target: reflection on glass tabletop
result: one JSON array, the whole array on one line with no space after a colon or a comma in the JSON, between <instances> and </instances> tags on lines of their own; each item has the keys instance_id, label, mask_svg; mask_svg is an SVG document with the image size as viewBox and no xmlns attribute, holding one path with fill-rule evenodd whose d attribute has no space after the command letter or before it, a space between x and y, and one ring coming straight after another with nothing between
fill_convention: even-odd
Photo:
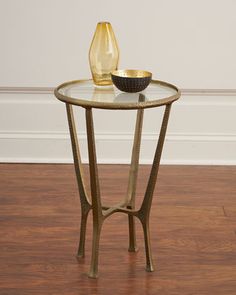
<instances>
[{"instance_id":1,"label":"reflection on glass tabletop","mask_svg":"<svg viewBox=\"0 0 236 295\"><path fill-rule=\"evenodd\" d=\"M61 101L88 108L89 107L112 109L135 109L153 107L171 103L180 97L180 92L176 86L162 81L153 80L146 89L141 92L135 93L130 93L122 92L113 85L109 86L98 86L94 85L92 80L80 80L63 83L55 89L55 95Z\"/></svg>"}]
</instances>

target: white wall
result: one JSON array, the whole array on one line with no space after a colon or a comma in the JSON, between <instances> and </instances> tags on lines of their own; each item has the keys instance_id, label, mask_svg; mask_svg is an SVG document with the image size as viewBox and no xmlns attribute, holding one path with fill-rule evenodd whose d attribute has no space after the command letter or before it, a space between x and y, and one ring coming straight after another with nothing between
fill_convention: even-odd
<instances>
[{"instance_id":1,"label":"white wall","mask_svg":"<svg viewBox=\"0 0 236 295\"><path fill-rule=\"evenodd\" d=\"M235 60L236 44L235 34L236 22L235 14L236 8L236 0L177 0L116 1L44 0L0 0L0 135L0 162L71 162L71 154L64 106L53 97L51 89L63 81L90 77L87 54L97 21L106 20L112 23L119 44L121 55L119 68L138 68L152 70L154 79L166 80L179 86L184 91L181 100L173 106L163 158L164 163L236 164L236 64ZM98 155L101 162L127 162L131 144L134 113L116 113L97 111L95 115L97 136ZM158 117L154 110L148 110L145 115L146 120L143 137L142 162L150 163L156 136ZM85 147L84 120L79 127L83 157L86 158ZM84 111L78 111L82 116Z\"/></svg>"}]
</instances>

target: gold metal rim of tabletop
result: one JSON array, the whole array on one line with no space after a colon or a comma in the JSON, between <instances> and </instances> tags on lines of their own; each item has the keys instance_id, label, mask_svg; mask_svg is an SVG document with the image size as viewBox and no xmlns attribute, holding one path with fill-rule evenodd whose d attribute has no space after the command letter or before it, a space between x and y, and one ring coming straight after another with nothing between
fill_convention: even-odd
<instances>
[{"instance_id":1,"label":"gold metal rim of tabletop","mask_svg":"<svg viewBox=\"0 0 236 295\"><path fill-rule=\"evenodd\" d=\"M80 106L86 108L92 108L125 110L138 109L143 109L148 108L157 107L165 105L170 104L175 101L178 100L181 95L180 90L174 85L167 82L162 81L158 80L152 80L151 83L156 84L174 89L176 92L176 94L165 98L148 101L142 102L132 102L124 103L104 102L88 101L87 99L79 98L79 99L64 95L59 92L61 88L76 84L92 81L91 79L83 79L81 80L75 80L66 82L59 85L54 91L55 96L61 101L67 103L74 105Z\"/></svg>"}]
</instances>

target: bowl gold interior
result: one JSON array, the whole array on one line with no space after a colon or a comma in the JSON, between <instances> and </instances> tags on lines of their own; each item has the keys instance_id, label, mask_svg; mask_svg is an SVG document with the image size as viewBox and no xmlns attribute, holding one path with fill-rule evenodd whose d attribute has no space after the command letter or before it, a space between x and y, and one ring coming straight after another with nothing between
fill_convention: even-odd
<instances>
[{"instance_id":1,"label":"bowl gold interior","mask_svg":"<svg viewBox=\"0 0 236 295\"><path fill-rule=\"evenodd\" d=\"M127 78L139 78L150 77L153 75L150 72L141 70L115 70L117 71L113 71L111 74L114 76L122 77Z\"/></svg>"}]
</instances>

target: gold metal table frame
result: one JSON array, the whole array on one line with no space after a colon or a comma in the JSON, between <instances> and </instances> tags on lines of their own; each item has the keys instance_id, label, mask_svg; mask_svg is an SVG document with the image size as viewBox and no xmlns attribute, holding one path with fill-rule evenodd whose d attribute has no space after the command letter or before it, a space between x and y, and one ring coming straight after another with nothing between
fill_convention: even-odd
<instances>
[{"instance_id":1,"label":"gold metal table frame","mask_svg":"<svg viewBox=\"0 0 236 295\"><path fill-rule=\"evenodd\" d=\"M89 211L92 210L93 220L93 234L91 264L90 266L89 277L97 279L98 273L99 242L102 225L105 219L116 212L121 212L128 215L129 233L129 251L134 252L137 250L134 217L138 218L142 225L144 236L146 259L146 270L151 273L154 269L150 242L149 223L149 218L153 195L158 173L161 156L164 142L172 103L178 99L181 95L179 89L173 85L165 82L154 80L150 83L171 88L175 93L168 97L160 99L149 100L145 100L145 95L140 93L137 101L124 103L119 102L102 102L78 98L74 98L60 90L64 88L82 83L86 83L86 80L74 81L64 83L57 87L54 92L55 96L66 104L66 108L69 127L76 175L81 203L81 216L80 239L78 250L78 257L84 257L85 253L86 224ZM94 130L92 108L111 109L137 109L137 113L134 137L129 176L127 194L122 202L112 207L107 207L102 205L100 195ZM140 148L144 109L154 107L160 107L165 106L165 108L153 162L145 194L141 205L139 209L135 209L135 197L138 172ZM85 108L89 163L91 194L91 201L85 188L82 165L74 118L72 105L80 106Z\"/></svg>"}]
</instances>

